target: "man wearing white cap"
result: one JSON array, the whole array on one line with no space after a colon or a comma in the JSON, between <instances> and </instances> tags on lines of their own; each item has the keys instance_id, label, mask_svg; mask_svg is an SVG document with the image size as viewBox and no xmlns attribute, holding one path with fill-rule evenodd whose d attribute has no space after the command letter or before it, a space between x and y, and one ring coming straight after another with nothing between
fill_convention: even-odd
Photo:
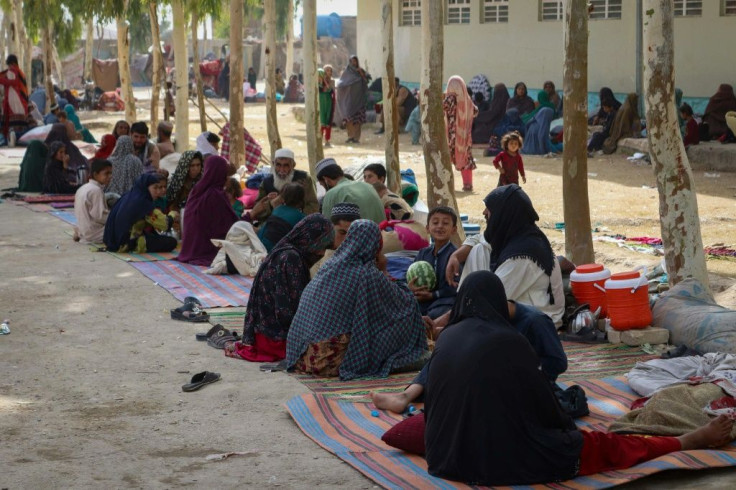
<instances>
[{"instance_id":1,"label":"man wearing white cap","mask_svg":"<svg viewBox=\"0 0 736 490\"><path fill-rule=\"evenodd\" d=\"M303 214L312 214L319 211L319 205L316 195L315 185L312 179L305 171L295 170L294 152L283 147L275 152L272 173L264 178L259 188L256 204L251 212L251 218L261 221L269 217L273 209L283 203L280 194L284 186L292 182L303 184L305 191Z\"/></svg>"},{"instance_id":2,"label":"man wearing white cap","mask_svg":"<svg viewBox=\"0 0 736 490\"><path fill-rule=\"evenodd\" d=\"M339 203L352 203L359 206L361 219L369 219L379 224L386 219L383 204L373 186L364 182L350 180L345 177L342 169L333 158L326 158L317 163L316 169L318 181L327 191L322 201L322 214L328 218L331 218L333 207Z\"/></svg>"}]
</instances>

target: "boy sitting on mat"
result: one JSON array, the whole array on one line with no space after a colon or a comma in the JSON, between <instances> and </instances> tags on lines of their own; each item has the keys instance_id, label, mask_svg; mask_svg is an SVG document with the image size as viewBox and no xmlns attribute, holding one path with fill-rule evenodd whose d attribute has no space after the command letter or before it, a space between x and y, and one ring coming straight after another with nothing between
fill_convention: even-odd
<instances>
[{"instance_id":1,"label":"boy sitting on mat","mask_svg":"<svg viewBox=\"0 0 736 490\"><path fill-rule=\"evenodd\" d=\"M105 224L109 213L109 209L106 203L104 189L110 182L112 175L112 164L108 160L100 159L94 159L91 163L91 179L77 190L75 197L74 211L77 222L74 234L74 240L84 243L102 243Z\"/></svg>"}]
</instances>

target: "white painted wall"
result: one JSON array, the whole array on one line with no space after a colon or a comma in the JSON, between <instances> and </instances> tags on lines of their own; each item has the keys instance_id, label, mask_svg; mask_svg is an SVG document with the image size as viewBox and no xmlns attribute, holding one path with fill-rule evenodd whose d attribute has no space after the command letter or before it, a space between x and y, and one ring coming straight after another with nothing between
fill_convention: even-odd
<instances>
[{"instance_id":1,"label":"white painted wall","mask_svg":"<svg viewBox=\"0 0 736 490\"><path fill-rule=\"evenodd\" d=\"M481 1L471 2L471 24L445 26L444 80L456 74L468 80L478 73L484 73L492 83L504 82L509 88L519 81L525 81L530 88L541 88L545 80L551 80L561 89L563 60L563 21L539 21L537 0L509 1L509 22L484 24L479 22ZM688 97L710 97L721 83L736 84L736 50L733 42L736 37L736 16L720 16L719 0L704 1L702 17L675 18L675 47L676 83ZM596 91L602 86L610 86L615 92L623 93L635 90L636 66L636 16L634 0L626 0L623 4L622 18L614 20L590 20L589 25L589 91ZM375 78L382 75L381 56L380 2L376 0L358 0L357 31L357 53L362 63ZM400 0L395 0L395 54L396 76L408 82L419 82L421 27L399 26Z\"/></svg>"}]
</instances>

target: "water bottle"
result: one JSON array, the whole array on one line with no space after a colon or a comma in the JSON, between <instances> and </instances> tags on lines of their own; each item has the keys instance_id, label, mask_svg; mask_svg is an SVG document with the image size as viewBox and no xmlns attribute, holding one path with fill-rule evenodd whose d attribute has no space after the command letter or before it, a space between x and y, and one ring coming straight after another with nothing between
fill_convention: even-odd
<instances>
[{"instance_id":1,"label":"water bottle","mask_svg":"<svg viewBox=\"0 0 736 490\"><path fill-rule=\"evenodd\" d=\"M10 148L14 148L16 145L16 135L15 131L10 131L9 134L9 140L8 145Z\"/></svg>"},{"instance_id":2,"label":"water bottle","mask_svg":"<svg viewBox=\"0 0 736 490\"><path fill-rule=\"evenodd\" d=\"M6 319L5 318L0 326L0 335L6 335L10 333L10 329L9 326L10 320Z\"/></svg>"}]
</instances>

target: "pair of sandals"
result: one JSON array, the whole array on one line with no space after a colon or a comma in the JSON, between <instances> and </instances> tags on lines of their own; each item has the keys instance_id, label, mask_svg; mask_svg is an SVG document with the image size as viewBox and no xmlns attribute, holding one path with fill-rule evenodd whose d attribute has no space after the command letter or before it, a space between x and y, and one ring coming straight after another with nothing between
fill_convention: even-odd
<instances>
[{"instance_id":1,"label":"pair of sandals","mask_svg":"<svg viewBox=\"0 0 736 490\"><path fill-rule=\"evenodd\" d=\"M211 328L207 333L196 333L195 338L199 341L206 341L209 346L219 349L224 349L227 343L242 340L238 333L227 329L220 324L217 324Z\"/></svg>"},{"instance_id":2,"label":"pair of sandals","mask_svg":"<svg viewBox=\"0 0 736 490\"><path fill-rule=\"evenodd\" d=\"M200 301L195 297L189 296L184 299L184 305L181 306L175 309L170 310L171 318L177 320L197 323L208 322L210 318L209 314L204 310Z\"/></svg>"}]
</instances>

